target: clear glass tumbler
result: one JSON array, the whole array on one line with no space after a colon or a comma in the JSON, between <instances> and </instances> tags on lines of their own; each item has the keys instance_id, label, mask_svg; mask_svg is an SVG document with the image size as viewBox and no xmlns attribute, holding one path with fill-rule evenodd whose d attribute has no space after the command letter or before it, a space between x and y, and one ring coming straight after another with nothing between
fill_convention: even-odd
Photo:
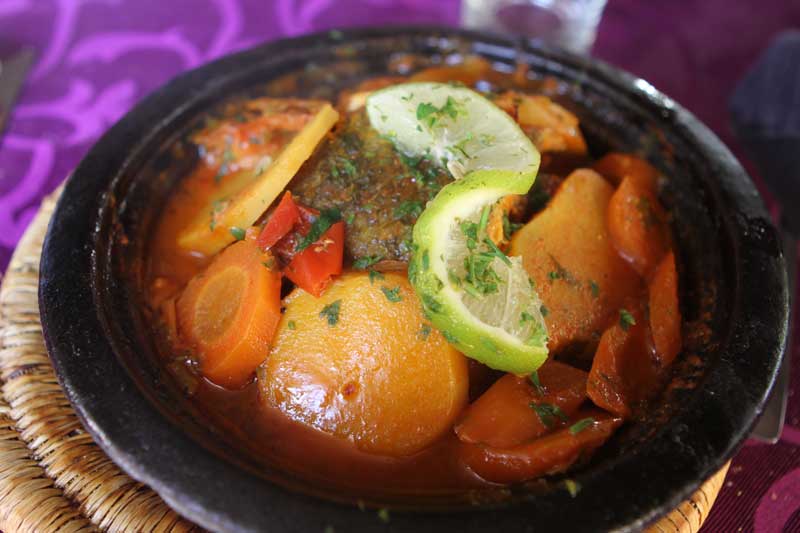
<instances>
[{"instance_id":1,"label":"clear glass tumbler","mask_svg":"<svg viewBox=\"0 0 800 533\"><path fill-rule=\"evenodd\" d=\"M492 30L501 33L511 33L537 39L582 54L587 54L593 45L606 0L462 0L461 15L461 24L468 28Z\"/></svg>"}]
</instances>

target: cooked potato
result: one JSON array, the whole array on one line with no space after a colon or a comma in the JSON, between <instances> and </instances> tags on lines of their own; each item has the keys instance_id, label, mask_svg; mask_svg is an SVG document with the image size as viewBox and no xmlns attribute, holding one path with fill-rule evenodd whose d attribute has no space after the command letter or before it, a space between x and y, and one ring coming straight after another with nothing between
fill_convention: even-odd
<instances>
[{"instance_id":1,"label":"cooked potato","mask_svg":"<svg viewBox=\"0 0 800 533\"><path fill-rule=\"evenodd\" d=\"M515 234L511 243L510 255L520 255L548 312L545 319L549 332L549 350L556 352L573 343L596 341L624 300L641 290L641 282L637 275L612 247L606 225L608 204L614 190L602 177L592 170L582 169L574 172L565 180L548 206Z\"/></svg>"},{"instance_id":2,"label":"cooked potato","mask_svg":"<svg viewBox=\"0 0 800 533\"><path fill-rule=\"evenodd\" d=\"M428 326L414 291L404 275L386 272L381 279L371 279L367 273L349 273L337 279L319 299L297 289L284 302L286 307L273 348L259 376L262 400L291 418L353 442L361 451L396 456L415 453L449 430L467 402L468 372L466 358L453 349L437 331Z\"/></svg>"}]
</instances>

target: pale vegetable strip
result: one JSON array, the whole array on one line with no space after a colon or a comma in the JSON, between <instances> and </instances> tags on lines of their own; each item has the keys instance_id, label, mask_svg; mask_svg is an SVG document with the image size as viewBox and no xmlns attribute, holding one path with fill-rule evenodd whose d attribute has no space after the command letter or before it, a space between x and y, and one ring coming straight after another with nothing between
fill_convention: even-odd
<instances>
[{"instance_id":1,"label":"pale vegetable strip","mask_svg":"<svg viewBox=\"0 0 800 533\"><path fill-rule=\"evenodd\" d=\"M252 170L252 180L246 182L240 190L231 196L219 213L214 216L214 224L210 223L211 206L202 212L192 224L178 236L178 245L182 248L202 253L206 255L213 255L235 240L235 236L230 232L231 228L247 228L255 222L280 194L324 137L337 121L339 116L330 104L326 103L281 152L267 169L262 172L257 168Z\"/></svg>"}]
</instances>

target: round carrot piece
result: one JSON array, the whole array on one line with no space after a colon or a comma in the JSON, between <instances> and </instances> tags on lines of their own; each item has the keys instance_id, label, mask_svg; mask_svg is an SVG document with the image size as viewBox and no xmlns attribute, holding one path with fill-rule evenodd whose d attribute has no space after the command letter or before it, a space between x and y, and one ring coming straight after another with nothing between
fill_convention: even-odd
<instances>
[{"instance_id":1,"label":"round carrot piece","mask_svg":"<svg viewBox=\"0 0 800 533\"><path fill-rule=\"evenodd\" d=\"M238 388L247 383L257 367L266 357L280 318L280 274L269 267L271 256L262 252L253 241L239 241L221 252L206 270L190 281L177 303L178 331L183 340L196 351L202 374L216 384L229 388Z\"/></svg>"},{"instance_id":2,"label":"round carrot piece","mask_svg":"<svg viewBox=\"0 0 800 533\"><path fill-rule=\"evenodd\" d=\"M450 430L467 402L468 372L466 358L449 345L440 333L431 327L423 315L421 305L405 275L386 272L379 277L353 272L337 278L318 299L298 288L284 300L285 310L272 351L258 376L262 401L269 407L278 409L292 419L354 443L356 447L365 452L393 456L412 454L422 449Z\"/></svg>"},{"instance_id":3,"label":"round carrot piece","mask_svg":"<svg viewBox=\"0 0 800 533\"><path fill-rule=\"evenodd\" d=\"M656 269L649 285L649 297L650 325L657 355L663 368L669 367L681 349L681 318L678 297L678 283L674 255L671 251L665 256Z\"/></svg>"}]
</instances>

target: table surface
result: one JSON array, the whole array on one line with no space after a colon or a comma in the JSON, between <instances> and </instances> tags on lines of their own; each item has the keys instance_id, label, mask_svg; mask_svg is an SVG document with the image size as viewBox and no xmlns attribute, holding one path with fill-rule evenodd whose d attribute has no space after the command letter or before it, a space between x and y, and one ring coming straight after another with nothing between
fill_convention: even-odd
<instances>
[{"instance_id":1,"label":"table surface","mask_svg":"<svg viewBox=\"0 0 800 533\"><path fill-rule=\"evenodd\" d=\"M178 73L226 53L275 38L335 27L397 23L457 23L460 0L0 0L0 50L28 44L37 49L37 59L0 142L0 272L4 271L13 248L34 215L43 196L56 187L102 133L142 97ZM668 2L643 2L635 0L609 0L592 54L641 76L691 110L723 139L755 174L735 143L728 123L726 103L733 86L775 34L785 28L800 27L800 2L785 0L679 0ZM772 446L748 441L735 458L726 482L703 531L800 532L800 398L795 393L800 383L800 334L793 347L794 369L786 426L780 442ZM773 201L755 177L769 205Z\"/></svg>"}]
</instances>

